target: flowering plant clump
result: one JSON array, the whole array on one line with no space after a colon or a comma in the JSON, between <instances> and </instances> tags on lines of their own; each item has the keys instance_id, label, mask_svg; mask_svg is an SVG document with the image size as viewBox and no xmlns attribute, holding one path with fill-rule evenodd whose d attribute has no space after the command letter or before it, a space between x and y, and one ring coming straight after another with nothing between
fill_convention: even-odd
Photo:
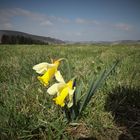
<instances>
[{"instance_id":1,"label":"flowering plant clump","mask_svg":"<svg viewBox=\"0 0 140 140\"><path fill-rule=\"evenodd\" d=\"M101 72L98 79L95 80L93 77L90 79L89 80L89 85L90 85L88 90L87 93L83 94L81 93L83 88L80 83L80 86L76 85L76 79L74 78L69 79L66 83L58 68L62 60L67 60L63 58L57 60L52 62L51 64L46 62L43 62L34 66L33 67L33 68L40 76L37 77L40 82L46 87L47 87L47 93L52 96L54 96L53 100L56 105L61 106L65 113L65 115L68 121L72 121L77 120L82 112L86 107L90 101L96 91L101 85L103 82L113 70L118 63L118 61L117 61L108 69ZM55 83L49 87L49 83L55 76L56 82L57 83ZM68 67L69 69L69 64Z\"/></svg>"}]
</instances>

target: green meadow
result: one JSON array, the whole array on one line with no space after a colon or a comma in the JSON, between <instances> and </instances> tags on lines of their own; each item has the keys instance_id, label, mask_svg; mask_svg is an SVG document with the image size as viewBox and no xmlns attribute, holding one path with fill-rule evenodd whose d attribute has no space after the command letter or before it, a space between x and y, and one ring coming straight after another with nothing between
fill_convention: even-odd
<instances>
[{"instance_id":1,"label":"green meadow","mask_svg":"<svg viewBox=\"0 0 140 140\"><path fill-rule=\"evenodd\" d=\"M140 45L133 44L129 45L119 44L121 45L0 45L0 140L15 140L19 139L28 140L73 140L80 139L103 140L122 140L126 139L131 140L136 140L140 139ZM96 92L91 101L78 120L72 124L68 124L60 107L54 104L51 97L47 92L47 87L45 87L38 81L36 72L31 68L35 65L42 62L51 62L51 59L66 58L69 62L71 77L77 76L77 87L82 80L83 86L82 90L83 94L87 91L89 85L88 81L92 78L91 75L97 77L98 77L102 70L112 65L117 59L121 60L117 66L97 92ZM62 62L59 68L62 72L62 74L67 82L68 78L68 69L66 63Z\"/></svg>"}]
</instances>

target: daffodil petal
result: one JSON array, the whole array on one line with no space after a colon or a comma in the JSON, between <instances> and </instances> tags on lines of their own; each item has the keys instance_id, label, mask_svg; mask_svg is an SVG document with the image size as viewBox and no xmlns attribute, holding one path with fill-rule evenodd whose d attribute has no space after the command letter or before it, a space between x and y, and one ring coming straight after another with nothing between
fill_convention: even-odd
<instances>
[{"instance_id":1,"label":"daffodil petal","mask_svg":"<svg viewBox=\"0 0 140 140\"><path fill-rule=\"evenodd\" d=\"M58 91L58 87L59 83L55 83L57 84L54 84L50 87L48 88L47 93L51 95L55 95Z\"/></svg>"},{"instance_id":2,"label":"daffodil petal","mask_svg":"<svg viewBox=\"0 0 140 140\"><path fill-rule=\"evenodd\" d=\"M53 84L51 87L47 88L49 89L47 90L48 94L53 95L55 95L57 92L58 94L65 88L65 84L61 83L57 83Z\"/></svg>"},{"instance_id":3,"label":"daffodil petal","mask_svg":"<svg viewBox=\"0 0 140 140\"><path fill-rule=\"evenodd\" d=\"M43 62L38 64L34 66L33 67L33 71L34 69L37 73L41 74L44 74L48 69L49 68L55 67L55 64L50 64L46 62Z\"/></svg>"},{"instance_id":4,"label":"daffodil petal","mask_svg":"<svg viewBox=\"0 0 140 140\"><path fill-rule=\"evenodd\" d=\"M57 81L61 83L65 83L65 82L60 72L61 71L57 71L55 74L55 77Z\"/></svg>"},{"instance_id":5,"label":"daffodil petal","mask_svg":"<svg viewBox=\"0 0 140 140\"><path fill-rule=\"evenodd\" d=\"M73 100L70 100L67 105L69 109L70 108L73 106Z\"/></svg>"},{"instance_id":6,"label":"daffodil petal","mask_svg":"<svg viewBox=\"0 0 140 140\"><path fill-rule=\"evenodd\" d=\"M73 103L73 97L75 89L75 87L72 91L72 89L69 89L69 100L68 105L67 103L68 108L72 107Z\"/></svg>"}]
</instances>

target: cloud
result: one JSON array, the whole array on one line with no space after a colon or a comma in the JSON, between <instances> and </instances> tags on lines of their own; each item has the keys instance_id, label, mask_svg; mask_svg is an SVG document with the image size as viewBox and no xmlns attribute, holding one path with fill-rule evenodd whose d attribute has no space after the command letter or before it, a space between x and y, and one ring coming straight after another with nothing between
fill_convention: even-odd
<instances>
[{"instance_id":1,"label":"cloud","mask_svg":"<svg viewBox=\"0 0 140 140\"><path fill-rule=\"evenodd\" d=\"M0 23L4 23L9 21L14 15L11 10L6 9L8 10L0 9Z\"/></svg>"},{"instance_id":2,"label":"cloud","mask_svg":"<svg viewBox=\"0 0 140 140\"><path fill-rule=\"evenodd\" d=\"M71 20L63 17L50 16L51 19L58 22L63 23L71 23Z\"/></svg>"},{"instance_id":3,"label":"cloud","mask_svg":"<svg viewBox=\"0 0 140 140\"><path fill-rule=\"evenodd\" d=\"M74 21L79 24L83 24L87 23L87 21L83 19L79 18L78 18Z\"/></svg>"},{"instance_id":4,"label":"cloud","mask_svg":"<svg viewBox=\"0 0 140 140\"><path fill-rule=\"evenodd\" d=\"M114 25L114 27L121 30L128 31L132 29L132 26L128 24L124 23L118 23Z\"/></svg>"},{"instance_id":5,"label":"cloud","mask_svg":"<svg viewBox=\"0 0 140 140\"><path fill-rule=\"evenodd\" d=\"M41 26L45 26L45 27L49 26L53 26L54 24L61 23L61 24L65 23L69 23L70 21L69 19L60 17L52 16L48 16L48 15L35 12L25 9L19 8L14 8L10 9L0 9L0 28L3 28L7 23L7 28L11 27L10 26L11 23L12 25L12 22L13 18L18 17L22 18L23 19L24 17L24 21L27 22L31 22L35 21L35 23ZM9 27L8 26L9 23Z\"/></svg>"},{"instance_id":6,"label":"cloud","mask_svg":"<svg viewBox=\"0 0 140 140\"><path fill-rule=\"evenodd\" d=\"M4 24L5 28L9 28L10 30L12 28L12 24L10 23L6 23Z\"/></svg>"},{"instance_id":7,"label":"cloud","mask_svg":"<svg viewBox=\"0 0 140 140\"><path fill-rule=\"evenodd\" d=\"M75 18L75 23L80 24L93 24L98 25L100 23L98 21L90 19L77 18L76 20Z\"/></svg>"},{"instance_id":8,"label":"cloud","mask_svg":"<svg viewBox=\"0 0 140 140\"><path fill-rule=\"evenodd\" d=\"M16 16L20 16L32 19L32 20L41 21L46 21L48 18L48 16L43 14L34 12L24 9L18 8L14 8L13 11L14 11L19 14L14 15Z\"/></svg>"},{"instance_id":9,"label":"cloud","mask_svg":"<svg viewBox=\"0 0 140 140\"><path fill-rule=\"evenodd\" d=\"M11 10L7 10L5 13L5 10L1 10L0 8L0 28L3 29L12 29L13 26L10 19L13 17L13 14Z\"/></svg>"},{"instance_id":10,"label":"cloud","mask_svg":"<svg viewBox=\"0 0 140 140\"><path fill-rule=\"evenodd\" d=\"M82 33L80 32L76 32L75 35L78 36L82 36Z\"/></svg>"},{"instance_id":11,"label":"cloud","mask_svg":"<svg viewBox=\"0 0 140 140\"><path fill-rule=\"evenodd\" d=\"M42 26L52 26L53 24L51 21L47 20L42 22L39 24Z\"/></svg>"},{"instance_id":12,"label":"cloud","mask_svg":"<svg viewBox=\"0 0 140 140\"><path fill-rule=\"evenodd\" d=\"M23 19L24 17L24 21L27 22L31 22L36 21L34 22L40 25L47 26L53 25L52 24L48 16L38 13L30 11L25 9L18 8L15 8L11 9L0 9L0 28L5 29L9 29L15 26L13 24L12 26L13 18L17 17L21 17Z\"/></svg>"},{"instance_id":13,"label":"cloud","mask_svg":"<svg viewBox=\"0 0 140 140\"><path fill-rule=\"evenodd\" d=\"M71 31L63 33L67 36L71 36L75 37L82 36L84 34L82 32L78 31Z\"/></svg>"},{"instance_id":14,"label":"cloud","mask_svg":"<svg viewBox=\"0 0 140 140\"><path fill-rule=\"evenodd\" d=\"M12 24L7 22L8 23L5 23L1 24L1 28L7 30L11 30L13 26Z\"/></svg>"}]
</instances>

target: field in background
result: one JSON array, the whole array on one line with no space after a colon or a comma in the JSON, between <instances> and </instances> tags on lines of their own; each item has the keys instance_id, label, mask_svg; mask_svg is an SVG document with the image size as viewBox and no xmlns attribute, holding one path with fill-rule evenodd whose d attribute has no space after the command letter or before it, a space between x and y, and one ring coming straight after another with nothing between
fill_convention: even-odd
<instances>
[{"instance_id":1,"label":"field in background","mask_svg":"<svg viewBox=\"0 0 140 140\"><path fill-rule=\"evenodd\" d=\"M84 137L100 140L107 140L140 139L140 62L140 45L116 45L112 46L106 45L71 45L55 46L51 45L47 46L31 45L0 45L0 139L9 139L13 140L18 139L39 139L43 140L62 139L68 140L69 139L76 139ZM121 60L115 71L107 80L103 87L98 90L89 106L88 106L78 122L83 125L76 127L72 127L68 125L63 117L62 112L58 109L59 107L54 105L50 96L46 93L46 89L41 85L37 79L37 74L32 70L32 66L38 63L47 61L50 62L50 58L66 58L69 60L72 74L72 77L76 75L78 80L82 80L84 84L83 93L88 87L87 82L93 71L95 78L105 67L109 66L117 59ZM67 81L67 71L66 64L62 62L61 67L62 72Z\"/></svg>"}]
</instances>

